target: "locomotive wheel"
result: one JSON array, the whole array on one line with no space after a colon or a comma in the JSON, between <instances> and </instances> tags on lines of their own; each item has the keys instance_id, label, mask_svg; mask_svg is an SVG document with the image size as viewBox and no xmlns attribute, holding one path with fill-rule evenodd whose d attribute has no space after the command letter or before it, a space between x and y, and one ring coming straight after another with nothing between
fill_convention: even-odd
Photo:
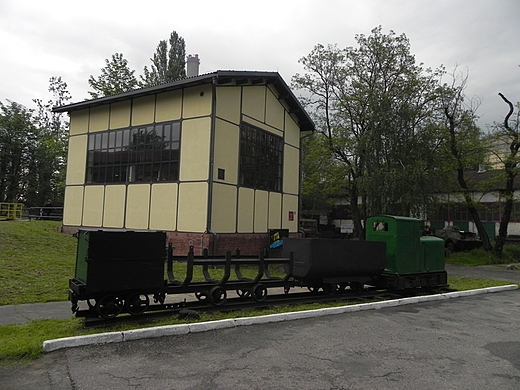
<instances>
[{"instance_id":1,"label":"locomotive wheel","mask_svg":"<svg viewBox=\"0 0 520 390\"><path fill-rule=\"evenodd\" d=\"M196 292L195 294L196 298L200 301L205 301L207 298L207 294L204 292Z\"/></svg>"},{"instance_id":2,"label":"locomotive wheel","mask_svg":"<svg viewBox=\"0 0 520 390\"><path fill-rule=\"evenodd\" d=\"M226 301L227 297L227 293L225 289L219 286L213 286L209 291L207 296L210 303L216 306L218 306L223 305Z\"/></svg>"},{"instance_id":3,"label":"locomotive wheel","mask_svg":"<svg viewBox=\"0 0 520 390\"><path fill-rule=\"evenodd\" d=\"M96 299L96 305L95 305L97 313L102 317L106 319L113 318L120 314L124 306L122 299L114 295L108 295L97 301Z\"/></svg>"},{"instance_id":4,"label":"locomotive wheel","mask_svg":"<svg viewBox=\"0 0 520 390\"><path fill-rule=\"evenodd\" d=\"M334 295L339 289L337 284L331 283L326 283L323 287L324 292L329 295Z\"/></svg>"},{"instance_id":5,"label":"locomotive wheel","mask_svg":"<svg viewBox=\"0 0 520 390\"><path fill-rule=\"evenodd\" d=\"M147 310L149 306L150 300L148 295L140 293L133 293L125 302L128 313L135 316L143 314Z\"/></svg>"},{"instance_id":6,"label":"locomotive wheel","mask_svg":"<svg viewBox=\"0 0 520 390\"><path fill-rule=\"evenodd\" d=\"M250 296L250 291L246 290L238 289L237 288L236 293L240 298L246 298Z\"/></svg>"},{"instance_id":7,"label":"locomotive wheel","mask_svg":"<svg viewBox=\"0 0 520 390\"><path fill-rule=\"evenodd\" d=\"M256 302L259 302L264 301L267 295L267 289L264 285L260 284L255 284L251 289L251 295Z\"/></svg>"},{"instance_id":8,"label":"locomotive wheel","mask_svg":"<svg viewBox=\"0 0 520 390\"><path fill-rule=\"evenodd\" d=\"M364 287L364 283L360 282L350 282L350 287L354 292L359 293L363 291Z\"/></svg>"}]
</instances>

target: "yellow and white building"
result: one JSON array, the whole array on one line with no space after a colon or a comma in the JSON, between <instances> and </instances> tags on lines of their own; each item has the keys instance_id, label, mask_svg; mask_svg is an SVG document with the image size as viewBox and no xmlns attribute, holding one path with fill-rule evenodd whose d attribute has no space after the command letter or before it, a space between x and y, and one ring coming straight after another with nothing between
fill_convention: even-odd
<instances>
[{"instance_id":1,"label":"yellow and white building","mask_svg":"<svg viewBox=\"0 0 520 390\"><path fill-rule=\"evenodd\" d=\"M277 72L217 71L166 84L55 108L54 112L68 112L70 117L70 137L63 220L63 231L71 232L81 229L166 230L178 253L183 253L192 244L198 254L204 247L216 255L239 248L245 253L256 254L268 245L269 229L288 229L290 234L297 234L299 214L300 132L314 130L313 122Z\"/></svg>"}]
</instances>

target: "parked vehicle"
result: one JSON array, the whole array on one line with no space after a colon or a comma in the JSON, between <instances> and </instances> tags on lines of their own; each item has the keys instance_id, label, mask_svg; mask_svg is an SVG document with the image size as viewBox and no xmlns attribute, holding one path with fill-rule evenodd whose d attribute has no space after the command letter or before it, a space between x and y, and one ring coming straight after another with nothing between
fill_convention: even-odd
<instances>
[{"instance_id":1,"label":"parked vehicle","mask_svg":"<svg viewBox=\"0 0 520 390\"><path fill-rule=\"evenodd\" d=\"M449 253L457 251L462 251L471 250L479 247L483 245L483 243L477 235L477 234L471 232L460 230L459 226L446 226L445 228L438 230L434 231L433 235L440 238L444 240L446 250Z\"/></svg>"}]
</instances>

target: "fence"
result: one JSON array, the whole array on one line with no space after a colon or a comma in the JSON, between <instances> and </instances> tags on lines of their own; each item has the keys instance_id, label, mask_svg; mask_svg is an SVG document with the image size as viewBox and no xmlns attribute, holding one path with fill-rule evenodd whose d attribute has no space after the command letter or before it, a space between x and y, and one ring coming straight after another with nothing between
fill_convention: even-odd
<instances>
[{"instance_id":1,"label":"fence","mask_svg":"<svg viewBox=\"0 0 520 390\"><path fill-rule=\"evenodd\" d=\"M18 219L22 218L24 210L24 203L14 203L0 202L0 220L11 220Z\"/></svg>"},{"instance_id":2,"label":"fence","mask_svg":"<svg viewBox=\"0 0 520 390\"><path fill-rule=\"evenodd\" d=\"M26 209L27 215L26 213L25 217L30 219L47 220L63 220L63 207L48 207L42 206L44 207L30 207Z\"/></svg>"}]
</instances>

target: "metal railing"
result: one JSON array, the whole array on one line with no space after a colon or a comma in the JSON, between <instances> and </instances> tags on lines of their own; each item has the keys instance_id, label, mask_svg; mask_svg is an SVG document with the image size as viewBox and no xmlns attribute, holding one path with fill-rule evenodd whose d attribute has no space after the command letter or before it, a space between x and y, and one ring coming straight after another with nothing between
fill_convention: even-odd
<instances>
[{"instance_id":1,"label":"metal railing","mask_svg":"<svg viewBox=\"0 0 520 390\"><path fill-rule=\"evenodd\" d=\"M44 207L32 207L26 208L27 215L26 213L25 217L29 219L46 220L50 220L61 221L63 218L63 207L48 207L42 206Z\"/></svg>"},{"instance_id":2,"label":"metal railing","mask_svg":"<svg viewBox=\"0 0 520 390\"><path fill-rule=\"evenodd\" d=\"M0 202L0 220L11 220L18 219L22 218L24 210L24 203L16 203Z\"/></svg>"}]
</instances>

